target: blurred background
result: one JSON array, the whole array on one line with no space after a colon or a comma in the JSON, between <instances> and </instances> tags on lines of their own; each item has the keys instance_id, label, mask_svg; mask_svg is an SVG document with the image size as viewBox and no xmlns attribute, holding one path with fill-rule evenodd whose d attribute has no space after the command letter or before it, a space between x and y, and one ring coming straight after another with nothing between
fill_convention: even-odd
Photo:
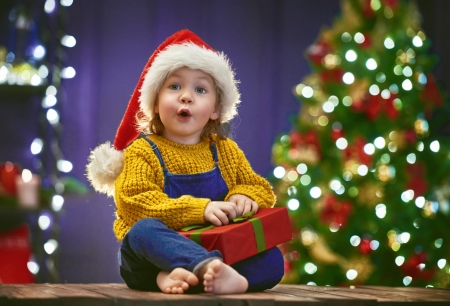
<instances>
[{"instance_id":1,"label":"blurred background","mask_svg":"<svg viewBox=\"0 0 450 306\"><path fill-rule=\"evenodd\" d=\"M9 191L19 193L19 186L8 188L4 182L0 207L0 230L7 232L24 222L29 224L30 248L24 247L22 254L31 254L28 269L34 273L31 281L72 283L121 282L117 260L118 243L113 235L114 199L95 193L85 179L85 167L90 150L101 143L114 140L115 133L144 66L152 53L168 36L185 27L197 34L215 49L228 54L239 80L242 99L239 115L232 123L232 136L243 150L255 171L266 177L273 175L272 147L279 135L290 130L293 119L302 107L293 90L312 69L304 53L316 40L324 27L331 27L336 17L341 14L341 1L263 0L259 1L243 0L196 0L190 1L168 0L96 0L53 1L49 0L1 0L0 12L0 65L40 75L42 79L10 80L0 69L0 161L3 173L21 175L24 168L41 177L39 204L28 201L27 207L18 211ZM450 87L449 24L450 2L443 0L421 0L415 2L422 17L422 29L433 43L428 51L439 56L439 62L431 71L444 89ZM4 234L2 246L15 244ZM26 173L21 179L26 183L34 181Z\"/></svg>"}]
</instances>

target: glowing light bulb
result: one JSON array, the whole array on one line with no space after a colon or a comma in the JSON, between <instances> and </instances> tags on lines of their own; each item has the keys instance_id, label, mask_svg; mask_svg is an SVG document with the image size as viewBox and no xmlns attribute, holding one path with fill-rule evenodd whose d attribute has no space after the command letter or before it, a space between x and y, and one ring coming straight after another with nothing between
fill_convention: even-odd
<instances>
[{"instance_id":1,"label":"glowing light bulb","mask_svg":"<svg viewBox=\"0 0 450 306\"><path fill-rule=\"evenodd\" d=\"M42 59L45 56L46 52L45 48L41 45L37 45L33 52L33 57L37 59L38 60Z\"/></svg>"},{"instance_id":2,"label":"glowing light bulb","mask_svg":"<svg viewBox=\"0 0 450 306\"><path fill-rule=\"evenodd\" d=\"M22 172L22 178L23 182L27 183L31 181L32 179L32 174L30 170L26 169L25 168Z\"/></svg>"},{"instance_id":3,"label":"glowing light bulb","mask_svg":"<svg viewBox=\"0 0 450 306\"><path fill-rule=\"evenodd\" d=\"M341 137L342 138L337 139L336 142L336 146L339 148L337 149L343 150L347 148L348 144L347 140L346 139Z\"/></svg>"},{"instance_id":4,"label":"glowing light bulb","mask_svg":"<svg viewBox=\"0 0 450 306\"><path fill-rule=\"evenodd\" d=\"M76 44L76 40L74 36L68 35L64 35L61 39L61 44L66 47L71 48L75 46Z\"/></svg>"},{"instance_id":5,"label":"glowing light bulb","mask_svg":"<svg viewBox=\"0 0 450 306\"><path fill-rule=\"evenodd\" d=\"M72 5L73 4L73 0L61 0L60 2L62 6L68 7Z\"/></svg>"},{"instance_id":6,"label":"glowing light bulb","mask_svg":"<svg viewBox=\"0 0 450 306\"><path fill-rule=\"evenodd\" d=\"M377 240L372 240L370 243L370 248L373 250L377 250L380 244Z\"/></svg>"},{"instance_id":7,"label":"glowing light bulb","mask_svg":"<svg viewBox=\"0 0 450 306\"><path fill-rule=\"evenodd\" d=\"M30 149L32 154L35 155L39 154L42 150L43 146L43 141L39 138L35 138L32 143Z\"/></svg>"},{"instance_id":8,"label":"glowing light bulb","mask_svg":"<svg viewBox=\"0 0 450 306\"><path fill-rule=\"evenodd\" d=\"M56 4L55 5L55 0L46 0L44 7L45 12L49 14L53 12L55 8Z\"/></svg>"},{"instance_id":9,"label":"glowing light bulb","mask_svg":"<svg viewBox=\"0 0 450 306\"><path fill-rule=\"evenodd\" d=\"M415 36L412 41L413 45L417 47L419 47L423 46L423 42L421 38L419 36Z\"/></svg>"},{"instance_id":10,"label":"glowing light bulb","mask_svg":"<svg viewBox=\"0 0 450 306\"><path fill-rule=\"evenodd\" d=\"M61 72L61 77L65 79L70 79L76 76L76 72L74 68L69 66L70 67L63 68Z\"/></svg>"},{"instance_id":11,"label":"glowing light bulb","mask_svg":"<svg viewBox=\"0 0 450 306\"><path fill-rule=\"evenodd\" d=\"M355 247L359 245L361 241L361 238L358 236L355 235L351 237L350 240L350 244Z\"/></svg>"},{"instance_id":12,"label":"glowing light bulb","mask_svg":"<svg viewBox=\"0 0 450 306\"><path fill-rule=\"evenodd\" d=\"M286 172L285 168L280 166L279 166L275 168L273 172L274 176L279 179L283 178Z\"/></svg>"},{"instance_id":13,"label":"glowing light bulb","mask_svg":"<svg viewBox=\"0 0 450 306\"><path fill-rule=\"evenodd\" d=\"M47 254L51 255L58 247L58 243L57 241L53 239L49 239L44 245L44 249Z\"/></svg>"},{"instance_id":14,"label":"glowing light bulb","mask_svg":"<svg viewBox=\"0 0 450 306\"><path fill-rule=\"evenodd\" d=\"M436 140L430 143L430 150L434 152L438 152L440 148L440 146L439 141Z\"/></svg>"},{"instance_id":15,"label":"glowing light bulb","mask_svg":"<svg viewBox=\"0 0 450 306\"><path fill-rule=\"evenodd\" d=\"M348 50L345 55L346 60L350 62L354 62L357 58L357 53L353 50Z\"/></svg>"},{"instance_id":16,"label":"glowing light bulb","mask_svg":"<svg viewBox=\"0 0 450 306\"><path fill-rule=\"evenodd\" d=\"M310 98L312 97L314 93L313 89L309 86L305 86L302 90L302 95L306 98Z\"/></svg>"},{"instance_id":17,"label":"glowing light bulb","mask_svg":"<svg viewBox=\"0 0 450 306\"><path fill-rule=\"evenodd\" d=\"M411 153L407 155L406 159L409 164L414 164L416 161L416 155L413 153Z\"/></svg>"},{"instance_id":18,"label":"glowing light bulb","mask_svg":"<svg viewBox=\"0 0 450 306\"><path fill-rule=\"evenodd\" d=\"M294 211L298 209L300 205L300 202L296 199L290 199L287 204L288 208L292 211Z\"/></svg>"},{"instance_id":19,"label":"glowing light bulb","mask_svg":"<svg viewBox=\"0 0 450 306\"><path fill-rule=\"evenodd\" d=\"M322 193L322 191L319 187L315 186L310 189L310 195L311 197L316 199L320 197Z\"/></svg>"},{"instance_id":20,"label":"glowing light bulb","mask_svg":"<svg viewBox=\"0 0 450 306\"><path fill-rule=\"evenodd\" d=\"M61 210L64 203L64 198L60 195L54 195L52 199L52 209L55 211L59 211Z\"/></svg>"},{"instance_id":21,"label":"glowing light bulb","mask_svg":"<svg viewBox=\"0 0 450 306\"><path fill-rule=\"evenodd\" d=\"M352 280L356 278L358 274L356 270L352 269L351 269L347 271L346 276L349 280Z\"/></svg>"},{"instance_id":22,"label":"glowing light bulb","mask_svg":"<svg viewBox=\"0 0 450 306\"><path fill-rule=\"evenodd\" d=\"M350 72L346 72L343 76L343 82L346 84L351 84L353 83L355 79L354 75Z\"/></svg>"},{"instance_id":23,"label":"glowing light bulb","mask_svg":"<svg viewBox=\"0 0 450 306\"><path fill-rule=\"evenodd\" d=\"M317 270L317 266L312 263L308 262L309 263L306 263L304 267L305 271L309 274L314 274Z\"/></svg>"},{"instance_id":24,"label":"glowing light bulb","mask_svg":"<svg viewBox=\"0 0 450 306\"><path fill-rule=\"evenodd\" d=\"M297 168L296 167L298 173L300 174L304 174L306 173L308 168L306 164L302 163L298 165Z\"/></svg>"},{"instance_id":25,"label":"glowing light bulb","mask_svg":"<svg viewBox=\"0 0 450 306\"><path fill-rule=\"evenodd\" d=\"M394 41L390 38L389 37L385 39L384 42L384 46L388 49L392 49L396 46L395 45Z\"/></svg>"},{"instance_id":26,"label":"glowing light bulb","mask_svg":"<svg viewBox=\"0 0 450 306\"><path fill-rule=\"evenodd\" d=\"M53 109L49 109L46 114L47 120L53 125L59 123L59 114Z\"/></svg>"},{"instance_id":27,"label":"glowing light bulb","mask_svg":"<svg viewBox=\"0 0 450 306\"><path fill-rule=\"evenodd\" d=\"M412 82L408 79L407 79L403 81L402 84L402 88L406 91L410 91L412 88Z\"/></svg>"},{"instance_id":28,"label":"glowing light bulb","mask_svg":"<svg viewBox=\"0 0 450 306\"><path fill-rule=\"evenodd\" d=\"M357 42L359 44L363 43L365 40L365 38L363 34L359 32L355 34L354 37L355 42Z\"/></svg>"},{"instance_id":29,"label":"glowing light bulb","mask_svg":"<svg viewBox=\"0 0 450 306\"><path fill-rule=\"evenodd\" d=\"M383 219L386 215L386 205L385 205L381 203L379 204L375 207L375 214L376 214L378 218Z\"/></svg>"},{"instance_id":30,"label":"glowing light bulb","mask_svg":"<svg viewBox=\"0 0 450 306\"><path fill-rule=\"evenodd\" d=\"M28 263L27 261L27 267L30 272L35 275L39 272L40 268L38 264L37 263L33 261L29 261Z\"/></svg>"},{"instance_id":31,"label":"glowing light bulb","mask_svg":"<svg viewBox=\"0 0 450 306\"><path fill-rule=\"evenodd\" d=\"M335 108L333 103L329 101L328 101L324 103L322 107L323 109L326 113L330 113L334 111L334 107Z\"/></svg>"},{"instance_id":32,"label":"glowing light bulb","mask_svg":"<svg viewBox=\"0 0 450 306\"><path fill-rule=\"evenodd\" d=\"M380 93L380 89L379 89L378 85L374 84L370 86L369 91L371 95L375 96L379 94Z\"/></svg>"},{"instance_id":33,"label":"glowing light bulb","mask_svg":"<svg viewBox=\"0 0 450 306\"><path fill-rule=\"evenodd\" d=\"M57 163L57 167L59 171L67 173L71 171L73 168L73 166L71 162L66 160L58 160Z\"/></svg>"},{"instance_id":34,"label":"glowing light bulb","mask_svg":"<svg viewBox=\"0 0 450 306\"><path fill-rule=\"evenodd\" d=\"M377 67L377 63L373 58L369 58L366 62L366 65L367 69L371 70L375 70Z\"/></svg>"},{"instance_id":35,"label":"glowing light bulb","mask_svg":"<svg viewBox=\"0 0 450 306\"><path fill-rule=\"evenodd\" d=\"M383 149L385 147L386 143L385 139L382 137L377 137L374 141L374 145L379 149Z\"/></svg>"},{"instance_id":36,"label":"glowing light bulb","mask_svg":"<svg viewBox=\"0 0 450 306\"><path fill-rule=\"evenodd\" d=\"M405 261L405 257L401 256L397 256L395 259L395 262L397 266L401 266L404 262Z\"/></svg>"},{"instance_id":37,"label":"glowing light bulb","mask_svg":"<svg viewBox=\"0 0 450 306\"><path fill-rule=\"evenodd\" d=\"M41 229L41 230L45 230L49 227L51 222L49 217L45 215L41 215L38 220L38 224Z\"/></svg>"},{"instance_id":38,"label":"glowing light bulb","mask_svg":"<svg viewBox=\"0 0 450 306\"><path fill-rule=\"evenodd\" d=\"M403 282L405 286L408 286L412 281L412 277L408 276L407 276L403 278Z\"/></svg>"}]
</instances>

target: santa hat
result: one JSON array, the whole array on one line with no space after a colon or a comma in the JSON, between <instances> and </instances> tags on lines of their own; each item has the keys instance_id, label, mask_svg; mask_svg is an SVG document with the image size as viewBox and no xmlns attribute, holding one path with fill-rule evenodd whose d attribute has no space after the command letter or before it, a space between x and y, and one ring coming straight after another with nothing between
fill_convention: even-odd
<instances>
[{"instance_id":1,"label":"santa hat","mask_svg":"<svg viewBox=\"0 0 450 306\"><path fill-rule=\"evenodd\" d=\"M224 54L216 51L209 46L199 37L189 30L181 30L168 38L156 49L149 59L142 73L128 105L115 137L113 146L108 142L100 145L91 152L87 169L87 177L96 191L112 196L114 191L114 181L123 170L123 150L139 136L136 121L136 114L141 110L150 121L154 116L154 108L158 92L166 78L175 71L184 67L201 70L211 75L221 93L220 100L221 111L219 119L222 123L230 121L237 113L236 109L240 101L240 95L237 86L237 81L228 59Z\"/></svg>"}]
</instances>

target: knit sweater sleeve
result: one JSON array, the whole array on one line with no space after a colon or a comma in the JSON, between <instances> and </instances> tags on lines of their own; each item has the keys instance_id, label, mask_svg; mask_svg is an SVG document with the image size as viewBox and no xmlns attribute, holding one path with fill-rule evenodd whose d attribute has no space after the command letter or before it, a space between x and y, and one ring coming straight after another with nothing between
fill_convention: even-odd
<instances>
[{"instance_id":1,"label":"knit sweater sleeve","mask_svg":"<svg viewBox=\"0 0 450 306\"><path fill-rule=\"evenodd\" d=\"M210 199L204 198L197 198L190 196L184 196L174 199L170 198L163 192L164 184L164 177L163 170L157 157L145 140L141 139L136 141L126 149L124 156L124 169L115 182L115 197L117 218L114 229L117 237L120 239L126 234L119 232L127 230L136 222L143 218L156 218L164 222L169 228L178 229L193 224L200 224L204 223L204 219L203 215L205 207L210 201Z\"/></svg>"},{"instance_id":2,"label":"knit sweater sleeve","mask_svg":"<svg viewBox=\"0 0 450 306\"><path fill-rule=\"evenodd\" d=\"M276 199L273 189L267 180L254 172L250 164L242 150L237 145L234 141L227 139L219 142L222 144L219 147L219 160L221 164L222 174L229 188L229 191L225 199L226 200L234 194L242 194L248 196L258 203L260 208L266 208L274 206Z\"/></svg>"}]
</instances>

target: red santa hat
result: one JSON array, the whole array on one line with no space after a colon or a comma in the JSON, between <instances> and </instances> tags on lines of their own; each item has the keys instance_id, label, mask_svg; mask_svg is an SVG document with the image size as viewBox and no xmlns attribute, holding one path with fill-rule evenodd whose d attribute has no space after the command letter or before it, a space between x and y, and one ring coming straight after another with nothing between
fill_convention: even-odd
<instances>
[{"instance_id":1,"label":"red santa hat","mask_svg":"<svg viewBox=\"0 0 450 306\"><path fill-rule=\"evenodd\" d=\"M199 37L189 30L181 30L168 38L156 49L147 62L132 95L115 137L113 146L108 142L97 147L91 152L87 169L87 177L96 191L112 196L114 191L114 181L123 169L123 150L139 136L136 121L136 114L141 110L150 120L155 116L154 109L158 92L164 81L170 74L179 69L185 67L192 69L197 69L209 74L213 77L215 84L221 93L220 100L221 111L219 119L222 123L230 121L237 113L236 107L240 102L240 96L237 86L238 82L228 59L225 54L217 52L209 46Z\"/></svg>"}]
</instances>

